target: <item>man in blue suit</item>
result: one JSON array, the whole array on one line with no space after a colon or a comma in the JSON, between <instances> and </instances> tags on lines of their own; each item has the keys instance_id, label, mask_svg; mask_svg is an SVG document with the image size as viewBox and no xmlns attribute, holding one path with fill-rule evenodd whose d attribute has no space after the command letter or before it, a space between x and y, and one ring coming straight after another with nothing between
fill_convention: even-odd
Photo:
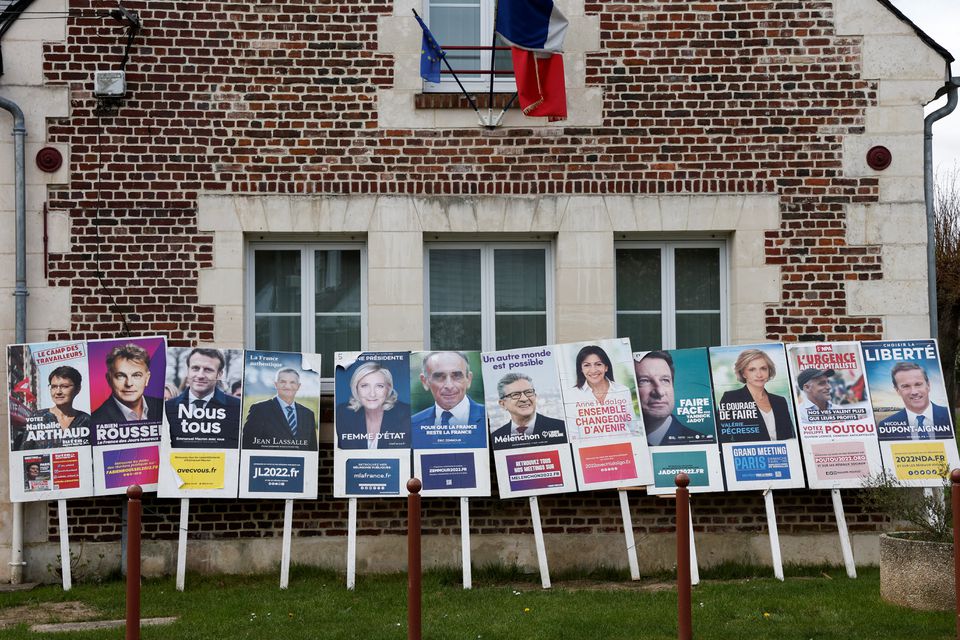
<instances>
[{"instance_id":1,"label":"man in blue suit","mask_svg":"<svg viewBox=\"0 0 960 640\"><path fill-rule=\"evenodd\" d=\"M929 378L925 369L913 362L898 362L891 370L891 378L896 391L903 401L905 408L891 415L879 423L878 434L880 440L900 440L949 439L953 438L952 425L948 408L931 403L929 396L930 390Z\"/></svg>"},{"instance_id":2,"label":"man in blue suit","mask_svg":"<svg viewBox=\"0 0 960 640\"><path fill-rule=\"evenodd\" d=\"M420 380L425 390L430 391L434 399L434 404L412 416L412 424L415 434L420 428L435 425L479 425L479 433L483 433L486 427L484 406L467 396L467 392L472 382L472 373L467 359L462 353L453 351L436 351L428 353L423 359Z\"/></svg>"},{"instance_id":3,"label":"man in blue suit","mask_svg":"<svg viewBox=\"0 0 960 640\"><path fill-rule=\"evenodd\" d=\"M166 401L165 409L170 430L171 444L174 448L211 448L236 449L239 443L240 417L240 399L226 393L219 388L225 370L225 356L218 349L193 348L187 358L186 386L181 394Z\"/></svg>"}]
</instances>

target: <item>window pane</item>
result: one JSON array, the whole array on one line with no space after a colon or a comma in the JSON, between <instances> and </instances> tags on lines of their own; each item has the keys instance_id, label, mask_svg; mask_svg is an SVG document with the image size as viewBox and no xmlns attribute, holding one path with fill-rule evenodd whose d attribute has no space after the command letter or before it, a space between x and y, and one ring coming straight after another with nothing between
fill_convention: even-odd
<instances>
[{"instance_id":1,"label":"window pane","mask_svg":"<svg viewBox=\"0 0 960 640\"><path fill-rule=\"evenodd\" d=\"M478 3L455 3L459 6L445 6L453 3L444 2L431 5L429 27L441 47L456 46L479 46L480 26L480 8ZM447 60L454 70L477 70L480 66L480 51L447 51ZM441 69L446 70L445 64Z\"/></svg>"},{"instance_id":2,"label":"window pane","mask_svg":"<svg viewBox=\"0 0 960 640\"><path fill-rule=\"evenodd\" d=\"M434 315L430 317L430 349L449 350L481 350L481 317L478 313L471 315Z\"/></svg>"},{"instance_id":3,"label":"window pane","mask_svg":"<svg viewBox=\"0 0 960 640\"><path fill-rule=\"evenodd\" d=\"M260 316L255 319L255 348L260 350L283 351L301 351L301 327L300 316Z\"/></svg>"},{"instance_id":4,"label":"window pane","mask_svg":"<svg viewBox=\"0 0 960 640\"><path fill-rule=\"evenodd\" d=\"M505 315L497 314L496 319L496 349L500 350L524 347L540 346L546 343L546 315Z\"/></svg>"},{"instance_id":5,"label":"window pane","mask_svg":"<svg viewBox=\"0 0 960 640\"><path fill-rule=\"evenodd\" d=\"M677 248L675 252L675 285L676 309L681 310L720 310L720 260L718 248Z\"/></svg>"},{"instance_id":6,"label":"window pane","mask_svg":"<svg viewBox=\"0 0 960 640\"><path fill-rule=\"evenodd\" d=\"M459 312L468 311L477 312L481 310L480 250L438 250L434 249L429 251L430 303L430 312Z\"/></svg>"},{"instance_id":7,"label":"window pane","mask_svg":"<svg viewBox=\"0 0 960 640\"><path fill-rule=\"evenodd\" d=\"M495 311L545 311L546 305L545 251L541 249L496 249L494 253L495 289ZM505 349L501 345L498 337L497 349Z\"/></svg>"},{"instance_id":8,"label":"window pane","mask_svg":"<svg viewBox=\"0 0 960 640\"><path fill-rule=\"evenodd\" d=\"M720 336L721 326L719 313L707 314L696 314L678 313L676 317L676 336L677 348L685 348L715 346L720 345Z\"/></svg>"},{"instance_id":9,"label":"window pane","mask_svg":"<svg viewBox=\"0 0 960 640\"><path fill-rule=\"evenodd\" d=\"M512 55L510 50L495 51L495 58L494 62L495 66L495 70L499 70L512 71ZM508 44L501 36L497 35L495 47L508 47ZM509 79L511 76L498 75L494 78L500 80Z\"/></svg>"},{"instance_id":10,"label":"window pane","mask_svg":"<svg viewBox=\"0 0 960 640\"><path fill-rule=\"evenodd\" d=\"M358 314L348 316L316 316L315 321L315 351L321 355L321 373L323 378L334 378L333 360L335 351L352 351L359 350L361 346L361 333L360 328L361 318Z\"/></svg>"},{"instance_id":11,"label":"window pane","mask_svg":"<svg viewBox=\"0 0 960 640\"><path fill-rule=\"evenodd\" d=\"M300 312L301 271L300 267L301 253L297 250L278 250L276 251L256 251L254 255L255 264L254 269L255 311L259 313L267 312L271 313Z\"/></svg>"},{"instance_id":12,"label":"window pane","mask_svg":"<svg viewBox=\"0 0 960 640\"><path fill-rule=\"evenodd\" d=\"M315 312L360 312L361 299L360 250L319 250L314 252L315 262ZM356 346L360 346L358 337Z\"/></svg>"},{"instance_id":13,"label":"window pane","mask_svg":"<svg viewBox=\"0 0 960 640\"><path fill-rule=\"evenodd\" d=\"M638 310L661 311L661 255L659 249L617 249L616 254L616 273L617 311Z\"/></svg>"},{"instance_id":14,"label":"window pane","mask_svg":"<svg viewBox=\"0 0 960 640\"><path fill-rule=\"evenodd\" d=\"M661 314L617 314L617 337L626 337L630 338L633 351L662 349L662 325Z\"/></svg>"}]
</instances>

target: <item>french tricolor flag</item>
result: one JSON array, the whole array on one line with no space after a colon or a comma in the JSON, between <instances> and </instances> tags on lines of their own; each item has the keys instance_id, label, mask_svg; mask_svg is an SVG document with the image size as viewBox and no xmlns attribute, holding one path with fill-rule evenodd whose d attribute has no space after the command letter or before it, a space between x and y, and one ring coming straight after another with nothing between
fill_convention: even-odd
<instances>
[{"instance_id":1,"label":"french tricolor flag","mask_svg":"<svg viewBox=\"0 0 960 640\"><path fill-rule=\"evenodd\" d=\"M513 65L520 105L525 115L561 120L567 116L563 64L561 52L568 22L552 0L499 0L495 27L496 31L512 48Z\"/></svg>"}]
</instances>

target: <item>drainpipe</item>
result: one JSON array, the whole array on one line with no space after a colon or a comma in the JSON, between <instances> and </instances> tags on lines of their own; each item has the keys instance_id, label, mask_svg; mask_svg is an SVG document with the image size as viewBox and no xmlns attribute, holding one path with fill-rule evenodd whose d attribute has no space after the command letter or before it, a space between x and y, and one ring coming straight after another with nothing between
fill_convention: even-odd
<instances>
[{"instance_id":1,"label":"drainpipe","mask_svg":"<svg viewBox=\"0 0 960 640\"><path fill-rule=\"evenodd\" d=\"M924 122L924 194L926 210L927 236L928 298L930 321L930 334L935 340L938 336L937 303L936 268L936 242L935 233L936 223L934 205L933 137L932 127L935 122L952 113L956 107L958 102L957 90L960 85L960 77L949 78L950 71L948 63L947 75L949 79L937 93L936 99L947 93L948 99L945 105L925 117Z\"/></svg>"},{"instance_id":2,"label":"drainpipe","mask_svg":"<svg viewBox=\"0 0 960 640\"><path fill-rule=\"evenodd\" d=\"M25 180L25 165L24 144L26 133L24 114L17 104L0 96L0 107L10 113L14 119L13 133L15 142L15 214L16 240L16 279L14 295L15 299L15 337L17 343L26 343L26 298L28 294L26 285ZM11 549L11 584L20 584L23 578L23 503L13 503L13 515Z\"/></svg>"}]
</instances>

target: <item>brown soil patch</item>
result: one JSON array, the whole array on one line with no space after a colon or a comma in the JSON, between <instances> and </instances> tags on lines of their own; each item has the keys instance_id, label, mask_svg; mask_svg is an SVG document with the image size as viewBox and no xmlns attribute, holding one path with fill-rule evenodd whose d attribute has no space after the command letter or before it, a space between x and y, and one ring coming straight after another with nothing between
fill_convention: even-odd
<instances>
[{"instance_id":1,"label":"brown soil patch","mask_svg":"<svg viewBox=\"0 0 960 640\"><path fill-rule=\"evenodd\" d=\"M21 623L31 624L84 621L96 618L100 615L99 610L81 602L60 602L40 603L0 609L0 629L14 626Z\"/></svg>"}]
</instances>

